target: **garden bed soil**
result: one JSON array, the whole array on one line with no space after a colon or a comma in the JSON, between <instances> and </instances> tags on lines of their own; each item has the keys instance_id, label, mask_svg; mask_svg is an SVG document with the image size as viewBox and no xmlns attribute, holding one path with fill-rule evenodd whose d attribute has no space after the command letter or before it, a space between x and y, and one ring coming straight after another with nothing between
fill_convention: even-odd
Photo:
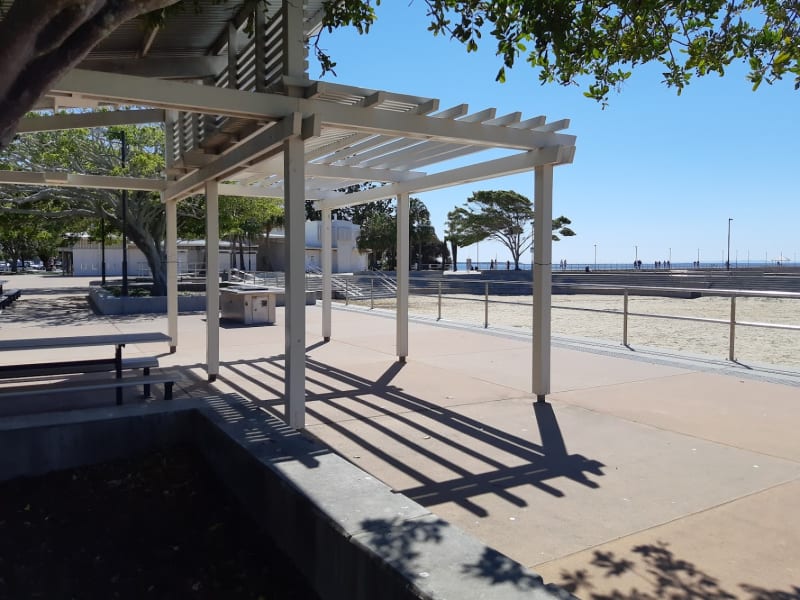
<instances>
[{"instance_id":1,"label":"garden bed soil","mask_svg":"<svg viewBox=\"0 0 800 600\"><path fill-rule=\"evenodd\" d=\"M101 599L190 598L197 599L226 598L310 600L318 598L292 564L250 518L197 453L190 448L180 447L134 459L52 473L37 478L20 478L0 484L0 598L72 598Z\"/></svg>"}]
</instances>

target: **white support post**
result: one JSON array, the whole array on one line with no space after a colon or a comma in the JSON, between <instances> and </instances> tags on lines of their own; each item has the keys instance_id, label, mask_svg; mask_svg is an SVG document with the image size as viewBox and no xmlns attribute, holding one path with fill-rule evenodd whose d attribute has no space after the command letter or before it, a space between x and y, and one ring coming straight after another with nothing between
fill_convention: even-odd
<instances>
[{"instance_id":1,"label":"white support post","mask_svg":"<svg viewBox=\"0 0 800 600\"><path fill-rule=\"evenodd\" d=\"M234 89L238 89L238 78L237 57L239 49L237 43L238 32L233 23L229 23L228 28L228 50L227 54L228 62L228 87Z\"/></svg>"},{"instance_id":2,"label":"white support post","mask_svg":"<svg viewBox=\"0 0 800 600\"><path fill-rule=\"evenodd\" d=\"M292 77L306 77L306 46L304 38L304 14L302 2L284 2L282 6L283 14L283 74Z\"/></svg>"},{"instance_id":3,"label":"white support post","mask_svg":"<svg viewBox=\"0 0 800 600\"><path fill-rule=\"evenodd\" d=\"M396 350L400 362L406 362L408 354L408 306L409 284L409 217L410 207L409 194L405 193L397 196L397 266L396 331Z\"/></svg>"},{"instance_id":4,"label":"white support post","mask_svg":"<svg viewBox=\"0 0 800 600\"><path fill-rule=\"evenodd\" d=\"M254 7L254 19L253 23L254 31L253 37L255 46L254 50L255 66L255 88L256 92L264 92L266 89L266 82L265 63L266 59L265 34L265 7L259 3Z\"/></svg>"},{"instance_id":5,"label":"white support post","mask_svg":"<svg viewBox=\"0 0 800 600\"><path fill-rule=\"evenodd\" d=\"M215 381L219 371L219 229L218 182L213 180L205 182L206 204L206 296L207 368L208 380L211 382Z\"/></svg>"},{"instance_id":6,"label":"white support post","mask_svg":"<svg viewBox=\"0 0 800 600\"><path fill-rule=\"evenodd\" d=\"M285 230L285 268L286 272L285 319L285 409L286 420L289 426L296 429L304 428L305 420L305 218L304 144L300 137L292 137L284 142L284 168L285 190L284 198Z\"/></svg>"},{"instance_id":7,"label":"white support post","mask_svg":"<svg viewBox=\"0 0 800 600\"><path fill-rule=\"evenodd\" d=\"M174 353L177 349L178 337L178 274L177 263L178 259L177 248L177 201L168 201L165 204L166 224L167 293L168 334L171 338L170 345L170 352Z\"/></svg>"},{"instance_id":8,"label":"white support post","mask_svg":"<svg viewBox=\"0 0 800 600\"><path fill-rule=\"evenodd\" d=\"M332 285L332 236L331 209L322 209L322 216L321 240L322 252L321 258L322 278L322 336L324 341L330 341L331 335L331 307Z\"/></svg>"},{"instance_id":9,"label":"white support post","mask_svg":"<svg viewBox=\"0 0 800 600\"><path fill-rule=\"evenodd\" d=\"M534 203L535 223L534 227L533 282L533 314L532 391L540 402L545 401L546 395L550 393L551 333L552 246L552 209L553 187L553 165L544 165L535 168Z\"/></svg>"}]
</instances>

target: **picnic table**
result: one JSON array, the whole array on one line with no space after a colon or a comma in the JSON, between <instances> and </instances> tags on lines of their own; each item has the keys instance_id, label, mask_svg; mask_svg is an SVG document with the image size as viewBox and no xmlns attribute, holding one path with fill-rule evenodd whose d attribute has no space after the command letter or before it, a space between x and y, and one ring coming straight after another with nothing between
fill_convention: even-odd
<instances>
[{"instance_id":1,"label":"picnic table","mask_svg":"<svg viewBox=\"0 0 800 600\"><path fill-rule=\"evenodd\" d=\"M163 342L170 343L171 337L161 332L142 332L138 333L117 333L109 334L38 338L21 338L0 340L0 352L16 352L26 350L55 350L59 349L72 350L74 355L74 349L101 346L114 347L114 355L107 358L51 360L45 362L33 363L0 365L0 378L18 378L41 374L45 371L49 373L73 373L92 370L104 366L112 367L118 380L122 380L123 364L122 349L128 344ZM116 385L117 404L122 404L122 385Z\"/></svg>"}]
</instances>

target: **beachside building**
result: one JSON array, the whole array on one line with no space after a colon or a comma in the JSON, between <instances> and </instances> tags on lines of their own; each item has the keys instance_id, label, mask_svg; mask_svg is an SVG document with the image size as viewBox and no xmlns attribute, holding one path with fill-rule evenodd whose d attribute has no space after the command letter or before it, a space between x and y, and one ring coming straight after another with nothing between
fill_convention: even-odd
<instances>
[{"instance_id":1,"label":"beachside building","mask_svg":"<svg viewBox=\"0 0 800 600\"><path fill-rule=\"evenodd\" d=\"M274 229L268 237L241 245L225 240L219 240L219 260L218 271L222 273L232 268L250 271L283 271L285 267L285 233L283 229ZM331 223L332 235L332 269L334 273L366 271L368 263L368 253L358 249L357 240L360 233L360 227L348 221L334 219ZM81 238L72 246L59 248L59 254L71 273L77 276L102 276L103 250L100 243ZM207 264L206 241L202 240L177 240L178 273L204 272ZM305 263L307 271L315 272L321 270L322 260L322 221L307 221L305 225L306 240ZM150 268L144 255L133 243L129 243L127 250L128 274L132 277L151 277ZM105 244L105 272L107 276L122 276L122 246L120 240Z\"/></svg>"}]
</instances>

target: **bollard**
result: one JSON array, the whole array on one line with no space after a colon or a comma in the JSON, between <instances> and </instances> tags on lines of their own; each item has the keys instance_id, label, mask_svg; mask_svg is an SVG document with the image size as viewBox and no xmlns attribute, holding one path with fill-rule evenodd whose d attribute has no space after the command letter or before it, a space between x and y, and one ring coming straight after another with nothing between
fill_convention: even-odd
<instances>
[{"instance_id":1,"label":"bollard","mask_svg":"<svg viewBox=\"0 0 800 600\"><path fill-rule=\"evenodd\" d=\"M442 297L442 284L440 280L438 283L438 312L437 321L441 320Z\"/></svg>"},{"instance_id":2,"label":"bollard","mask_svg":"<svg viewBox=\"0 0 800 600\"><path fill-rule=\"evenodd\" d=\"M623 325L623 345L628 347L628 290L624 288Z\"/></svg>"},{"instance_id":3,"label":"bollard","mask_svg":"<svg viewBox=\"0 0 800 600\"><path fill-rule=\"evenodd\" d=\"M731 296L729 340L729 361L735 361L735 336L736 314L736 296Z\"/></svg>"},{"instance_id":4,"label":"bollard","mask_svg":"<svg viewBox=\"0 0 800 600\"><path fill-rule=\"evenodd\" d=\"M489 318L489 284L487 281L485 284L485 313L484 328L488 328Z\"/></svg>"}]
</instances>

